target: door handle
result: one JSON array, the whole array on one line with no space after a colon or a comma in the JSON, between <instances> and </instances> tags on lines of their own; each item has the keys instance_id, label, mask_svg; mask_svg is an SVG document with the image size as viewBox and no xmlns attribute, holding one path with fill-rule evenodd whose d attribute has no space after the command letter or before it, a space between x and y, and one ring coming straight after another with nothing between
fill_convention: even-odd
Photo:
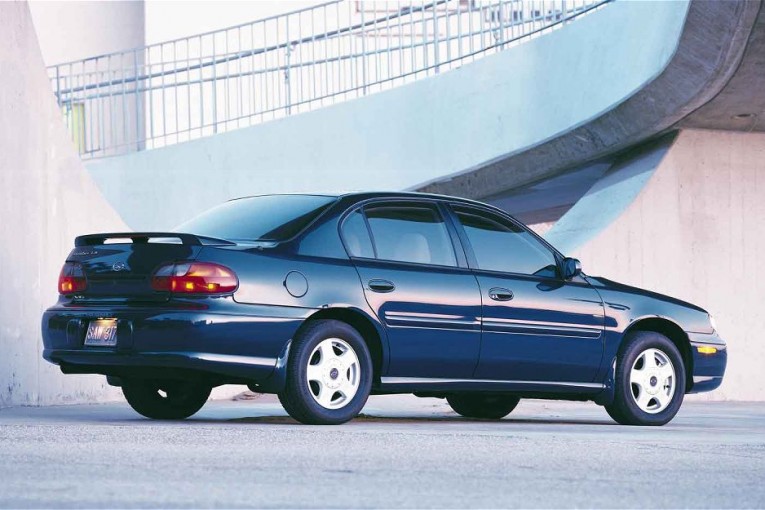
<instances>
[{"instance_id":1,"label":"door handle","mask_svg":"<svg viewBox=\"0 0 765 510\"><path fill-rule=\"evenodd\" d=\"M489 290L489 296L492 300L499 301L508 301L513 299L514 295L512 291L508 289L504 288L494 287Z\"/></svg>"},{"instance_id":2,"label":"door handle","mask_svg":"<svg viewBox=\"0 0 765 510\"><path fill-rule=\"evenodd\" d=\"M391 292L395 289L395 285L391 282L387 280L381 279L372 279L368 281L368 288L373 291L383 293Z\"/></svg>"}]
</instances>

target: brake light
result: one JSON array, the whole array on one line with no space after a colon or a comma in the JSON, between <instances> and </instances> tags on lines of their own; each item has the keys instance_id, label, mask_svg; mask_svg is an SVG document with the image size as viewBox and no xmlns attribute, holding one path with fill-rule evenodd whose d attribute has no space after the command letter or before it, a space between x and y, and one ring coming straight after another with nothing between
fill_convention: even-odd
<instances>
[{"instance_id":1,"label":"brake light","mask_svg":"<svg viewBox=\"0 0 765 510\"><path fill-rule=\"evenodd\" d=\"M59 293L64 295L84 291L87 287L87 282L83 268L80 263L66 262L62 268L59 276L58 285L58 289Z\"/></svg>"},{"instance_id":2,"label":"brake light","mask_svg":"<svg viewBox=\"0 0 765 510\"><path fill-rule=\"evenodd\" d=\"M238 286L238 278L232 270L218 264L189 262L185 263L167 264L156 270L152 278L151 285L154 290L175 293L198 294L214 294L229 293L235 291Z\"/></svg>"}]
</instances>

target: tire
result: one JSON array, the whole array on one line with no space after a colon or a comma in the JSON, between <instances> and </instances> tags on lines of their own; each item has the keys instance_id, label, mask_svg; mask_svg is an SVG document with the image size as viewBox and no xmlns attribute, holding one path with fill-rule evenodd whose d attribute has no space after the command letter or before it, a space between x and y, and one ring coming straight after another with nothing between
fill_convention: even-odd
<instances>
[{"instance_id":1,"label":"tire","mask_svg":"<svg viewBox=\"0 0 765 510\"><path fill-rule=\"evenodd\" d=\"M520 398L507 395L475 394L466 393L468 394L455 394L447 397L447 401L454 411L464 417L499 420L508 415L518 405Z\"/></svg>"},{"instance_id":2,"label":"tire","mask_svg":"<svg viewBox=\"0 0 765 510\"><path fill-rule=\"evenodd\" d=\"M168 380L164 381L135 379L122 379L122 391L130 406L138 413L148 418L162 420L180 420L190 417L200 410L206 402L211 392L211 386L190 381Z\"/></svg>"},{"instance_id":3,"label":"tire","mask_svg":"<svg viewBox=\"0 0 765 510\"><path fill-rule=\"evenodd\" d=\"M607 413L618 423L625 425L658 426L668 423L677 413L682 405L686 384L686 374L682 357L676 346L665 336L659 333L638 331L627 335L617 357L613 403L605 406Z\"/></svg>"},{"instance_id":4,"label":"tire","mask_svg":"<svg viewBox=\"0 0 765 510\"><path fill-rule=\"evenodd\" d=\"M369 395L373 378L373 367L370 353L362 336L351 326L338 320L318 320L307 324L292 342L289 355L285 388L278 396L281 403L291 417L304 424L328 425L344 423L356 417L365 405Z\"/></svg>"}]
</instances>

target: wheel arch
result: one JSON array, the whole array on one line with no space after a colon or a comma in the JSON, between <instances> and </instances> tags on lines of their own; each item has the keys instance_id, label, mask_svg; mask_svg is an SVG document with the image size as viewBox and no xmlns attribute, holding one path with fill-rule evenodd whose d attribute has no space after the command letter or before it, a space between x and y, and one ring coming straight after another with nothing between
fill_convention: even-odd
<instances>
[{"instance_id":1,"label":"wheel arch","mask_svg":"<svg viewBox=\"0 0 765 510\"><path fill-rule=\"evenodd\" d=\"M337 320L348 324L356 329L361 335L367 345L372 359L374 382L379 384L382 372L386 364L386 353L383 343L383 332L380 326L361 310L343 307L331 307L329 308L324 308L310 315L299 328L297 334L310 323L317 320Z\"/></svg>"},{"instance_id":2,"label":"wheel arch","mask_svg":"<svg viewBox=\"0 0 765 510\"><path fill-rule=\"evenodd\" d=\"M669 319L662 317L646 317L635 321L626 329L622 337L622 344L629 333L641 331L653 332L661 334L668 338L676 346L682 357L686 378L685 392L687 393L691 388L693 383L693 359L689 337L681 327L675 322Z\"/></svg>"}]
</instances>

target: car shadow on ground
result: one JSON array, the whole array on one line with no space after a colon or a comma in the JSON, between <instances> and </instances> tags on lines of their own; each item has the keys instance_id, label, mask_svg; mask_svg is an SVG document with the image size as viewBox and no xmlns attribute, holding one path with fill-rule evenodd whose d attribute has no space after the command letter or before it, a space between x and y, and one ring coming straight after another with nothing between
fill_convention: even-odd
<instances>
[{"instance_id":1,"label":"car shadow on ground","mask_svg":"<svg viewBox=\"0 0 765 510\"><path fill-rule=\"evenodd\" d=\"M378 416L361 414L348 423L422 424L445 423L453 424L466 423L496 424L498 426L517 424L532 425L573 425L616 426L617 424L607 419L601 420L554 418L507 418L500 420L467 418L456 416L405 417ZM222 418L218 419L202 418L193 419L194 422L211 423L233 423L244 424L248 423L268 425L301 425L299 422L288 416L269 415L265 416L255 416L231 418Z\"/></svg>"}]
</instances>

